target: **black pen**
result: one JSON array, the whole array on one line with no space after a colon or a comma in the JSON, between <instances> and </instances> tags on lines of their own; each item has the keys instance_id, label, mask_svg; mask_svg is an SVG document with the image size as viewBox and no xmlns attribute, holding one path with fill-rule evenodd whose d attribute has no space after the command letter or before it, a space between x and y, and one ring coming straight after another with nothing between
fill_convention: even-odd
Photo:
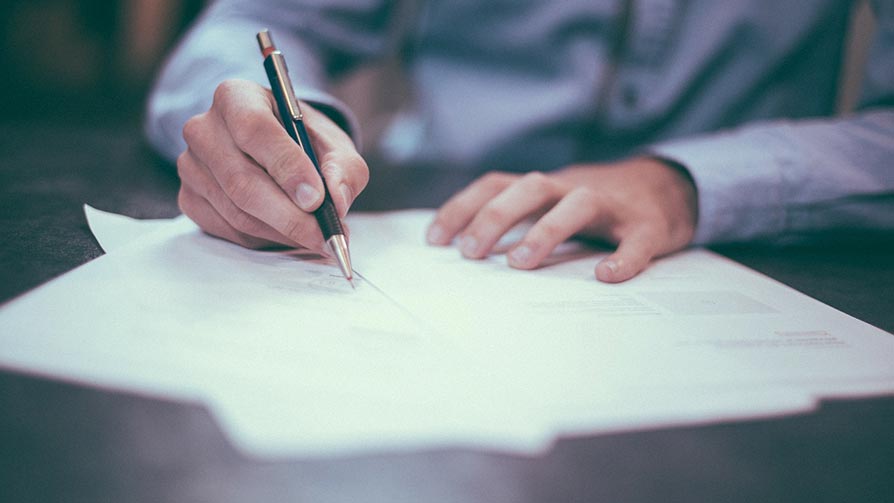
<instances>
[{"instance_id":1,"label":"black pen","mask_svg":"<svg viewBox=\"0 0 894 503\"><path fill-rule=\"evenodd\" d=\"M313 164L323 183L324 191L324 201L314 213L326 241L333 253L344 276L353 286L351 260L342 224L339 218L312 146L303 121L303 115L294 91L282 53L276 49L268 30L263 30L256 35L264 60L264 65L278 108L283 125L289 135L302 148Z\"/></svg>"}]
</instances>

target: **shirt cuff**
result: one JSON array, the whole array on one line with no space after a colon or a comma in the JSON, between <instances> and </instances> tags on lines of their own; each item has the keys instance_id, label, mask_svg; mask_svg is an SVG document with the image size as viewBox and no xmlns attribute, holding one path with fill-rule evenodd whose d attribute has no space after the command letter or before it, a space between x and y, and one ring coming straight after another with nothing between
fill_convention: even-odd
<instances>
[{"instance_id":1,"label":"shirt cuff","mask_svg":"<svg viewBox=\"0 0 894 503\"><path fill-rule=\"evenodd\" d=\"M346 104L329 94L313 88L301 88L296 91L296 97L300 100L310 105L325 115L350 136L358 152L362 151L362 142L361 129L357 118ZM263 85L269 88L269 83Z\"/></svg>"},{"instance_id":2,"label":"shirt cuff","mask_svg":"<svg viewBox=\"0 0 894 503\"><path fill-rule=\"evenodd\" d=\"M697 245L749 241L774 240L784 232L786 215L783 194L784 156L779 155L780 147L772 136L758 131L733 131L701 137L658 144L649 148L647 153L679 163L687 169L696 187L699 211L693 243Z\"/></svg>"}]
</instances>

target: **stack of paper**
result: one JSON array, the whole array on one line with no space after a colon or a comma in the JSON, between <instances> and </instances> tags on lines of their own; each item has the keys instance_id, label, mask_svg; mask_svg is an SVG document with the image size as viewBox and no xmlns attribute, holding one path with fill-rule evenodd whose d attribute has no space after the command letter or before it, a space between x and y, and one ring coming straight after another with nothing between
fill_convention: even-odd
<instances>
[{"instance_id":1,"label":"stack of paper","mask_svg":"<svg viewBox=\"0 0 894 503\"><path fill-rule=\"evenodd\" d=\"M306 252L253 252L203 234L187 219L145 222L93 211L89 222L107 254L0 308L0 366L116 389L205 401L236 445L257 456L326 455L372 449L406 449L460 445L536 453L556 436L807 411L822 397L894 392L894 337L706 250L690 250L658 261L639 277L615 286L594 280L597 253L568 245L553 257L554 264L529 273L510 269L499 254L479 262L462 259L455 249L427 246L422 239L431 211L351 215L352 254L359 278L353 291L330 261Z\"/></svg>"}]
</instances>

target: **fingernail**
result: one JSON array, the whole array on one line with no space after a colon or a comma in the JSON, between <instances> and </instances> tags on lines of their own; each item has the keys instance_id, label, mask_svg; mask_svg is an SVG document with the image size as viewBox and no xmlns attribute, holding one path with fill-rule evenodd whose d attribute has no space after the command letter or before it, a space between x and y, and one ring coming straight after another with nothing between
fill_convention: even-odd
<instances>
[{"instance_id":1,"label":"fingernail","mask_svg":"<svg viewBox=\"0 0 894 503\"><path fill-rule=\"evenodd\" d=\"M532 252L530 248L525 245L521 245L512 250L509 254L509 259L511 264L519 266L527 266L529 261L532 256Z\"/></svg>"},{"instance_id":2,"label":"fingernail","mask_svg":"<svg viewBox=\"0 0 894 503\"><path fill-rule=\"evenodd\" d=\"M470 257L477 255L478 245L478 241L475 237L471 236L464 236L460 242L460 249L463 255Z\"/></svg>"},{"instance_id":3,"label":"fingernail","mask_svg":"<svg viewBox=\"0 0 894 503\"><path fill-rule=\"evenodd\" d=\"M341 196L343 200L344 214L340 216L344 217L347 213L352 203L352 192L350 188L346 184L342 184L339 189Z\"/></svg>"},{"instance_id":4,"label":"fingernail","mask_svg":"<svg viewBox=\"0 0 894 503\"><path fill-rule=\"evenodd\" d=\"M605 260L601 262L610 272L612 276L616 275L619 269L619 265L613 260Z\"/></svg>"},{"instance_id":5,"label":"fingernail","mask_svg":"<svg viewBox=\"0 0 894 503\"><path fill-rule=\"evenodd\" d=\"M306 183L300 183L296 190L296 200L299 206L306 211L313 209L315 203L319 200L320 194L314 187Z\"/></svg>"},{"instance_id":6,"label":"fingernail","mask_svg":"<svg viewBox=\"0 0 894 503\"><path fill-rule=\"evenodd\" d=\"M426 236L427 242L431 244L442 244L443 240L445 236L445 231L440 225L434 224L429 227Z\"/></svg>"}]
</instances>

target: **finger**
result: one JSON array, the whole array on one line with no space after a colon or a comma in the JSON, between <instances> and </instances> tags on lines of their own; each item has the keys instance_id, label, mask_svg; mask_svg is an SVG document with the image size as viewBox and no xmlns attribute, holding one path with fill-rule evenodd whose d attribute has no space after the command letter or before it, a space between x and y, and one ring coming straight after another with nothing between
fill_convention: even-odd
<instances>
[{"instance_id":1,"label":"finger","mask_svg":"<svg viewBox=\"0 0 894 503\"><path fill-rule=\"evenodd\" d=\"M466 258L481 258L487 255L500 238L520 221L555 203L559 197L559 188L548 176L538 172L532 172L521 177L485 204L477 213L462 233L462 237L459 244L461 252Z\"/></svg>"},{"instance_id":2,"label":"finger","mask_svg":"<svg viewBox=\"0 0 894 503\"><path fill-rule=\"evenodd\" d=\"M253 159L244 154L230 137L222 121L214 114L205 114L191 118L184 127L183 134L195 158L204 164L228 199L244 212L262 221L293 242L314 250L323 250L323 238L315 218L300 209L282 189Z\"/></svg>"},{"instance_id":3,"label":"finger","mask_svg":"<svg viewBox=\"0 0 894 503\"><path fill-rule=\"evenodd\" d=\"M191 150L187 149L177 160L178 172L182 182L182 189L192 193L208 202L220 217L236 230L245 235L256 237L268 241L296 247L301 245L278 232L267 224L237 207L226 195L217 182L202 162L195 157Z\"/></svg>"},{"instance_id":4,"label":"finger","mask_svg":"<svg viewBox=\"0 0 894 503\"><path fill-rule=\"evenodd\" d=\"M598 195L590 189L574 189L564 197L532 226L521 241L511 249L507 255L509 266L521 269L531 269L537 267L560 244L585 228L599 227L604 219L605 213Z\"/></svg>"},{"instance_id":5,"label":"finger","mask_svg":"<svg viewBox=\"0 0 894 503\"><path fill-rule=\"evenodd\" d=\"M320 170L338 213L343 218L353 202L369 182L369 170L367 164L359 154L350 136L323 113L308 105L302 103L302 108L311 141L320 162Z\"/></svg>"},{"instance_id":6,"label":"finger","mask_svg":"<svg viewBox=\"0 0 894 503\"><path fill-rule=\"evenodd\" d=\"M621 237L616 251L598 263L595 269L595 275L601 282L614 283L625 281L633 277L646 268L653 257L657 254L661 247L661 236L659 232L647 226L640 226L628 234Z\"/></svg>"},{"instance_id":7,"label":"finger","mask_svg":"<svg viewBox=\"0 0 894 503\"><path fill-rule=\"evenodd\" d=\"M341 218L345 217L354 201L366 186L369 180L369 173L367 165L360 155L355 152L330 151L326 153L321 161L321 170L326 182L325 182L338 214Z\"/></svg>"},{"instance_id":8,"label":"finger","mask_svg":"<svg viewBox=\"0 0 894 503\"><path fill-rule=\"evenodd\" d=\"M426 234L426 239L430 244L441 245L449 244L457 234L467 226L485 203L504 190L518 175L499 172L491 172L480 178L450 198L438 211Z\"/></svg>"},{"instance_id":9,"label":"finger","mask_svg":"<svg viewBox=\"0 0 894 503\"><path fill-rule=\"evenodd\" d=\"M252 82L235 80L224 81L216 90L212 109L218 113L229 134L238 148L257 162L276 182L303 211L310 212L317 208L323 201L323 183L315 167L299 145L290 137L277 118L273 98L269 91Z\"/></svg>"},{"instance_id":10,"label":"finger","mask_svg":"<svg viewBox=\"0 0 894 503\"><path fill-rule=\"evenodd\" d=\"M204 232L237 244L247 248L256 249L268 247L276 244L264 239L244 234L229 225L224 218L219 215L208 201L188 189L181 188L178 198L178 203L182 211L200 227Z\"/></svg>"}]
</instances>

